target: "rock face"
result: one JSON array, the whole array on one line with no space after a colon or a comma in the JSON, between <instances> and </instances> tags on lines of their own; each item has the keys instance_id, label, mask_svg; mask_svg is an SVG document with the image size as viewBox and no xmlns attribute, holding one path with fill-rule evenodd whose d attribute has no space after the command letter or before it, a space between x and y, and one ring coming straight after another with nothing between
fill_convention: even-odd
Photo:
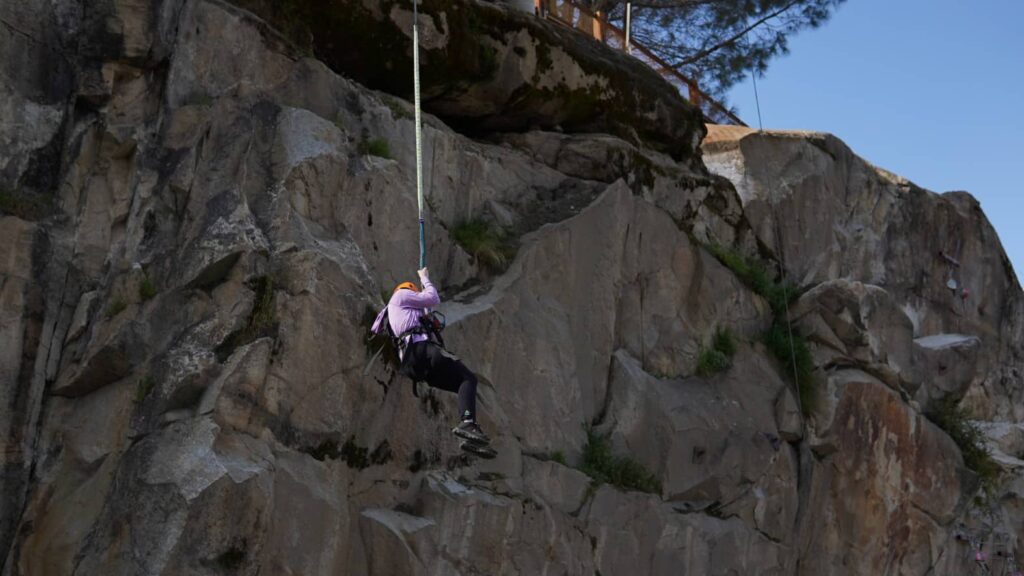
<instances>
[{"instance_id":1,"label":"rock face","mask_svg":"<svg viewBox=\"0 0 1024 576\"><path fill-rule=\"evenodd\" d=\"M759 241L779 255L804 292L788 312L796 328L808 338L821 387L808 428L811 455L809 511L801 528L801 546L816 552L801 559L801 569L813 574L938 573L954 570L964 551L935 528L977 512L957 495L972 492L975 478L963 475L949 437L924 418L948 401L960 403L974 417L994 422L980 426L990 436L992 452L1008 468L1005 479L1020 477L1016 458L1001 451L999 444L1020 419L1022 298L1020 286L976 200L961 191L936 196L857 157L835 137L814 133L762 133L734 127L711 127L703 158L709 169L730 178L743 200L744 212ZM1005 553L1017 547L1016 504L989 509L988 530L1010 534L1000 549ZM878 537L889 544L877 548Z\"/></svg>"},{"instance_id":2,"label":"rock face","mask_svg":"<svg viewBox=\"0 0 1024 576\"><path fill-rule=\"evenodd\" d=\"M537 71L514 63L550 53L552 77L581 68L618 103L626 79L652 76L564 31L475 3L425 4L425 78L457 73L465 82L449 86L430 80L424 132L430 269L443 292L448 344L480 375L481 420L500 453L494 461L468 460L450 435L455 400L435 391L417 397L365 339L369 318L416 265L413 126L406 91L345 67L353 49L314 3L296 3L297 27L213 0L75 2L33 0L0 5L0 48L0 93L0 416L0 575L50 574L764 574L941 574L969 571L969 549L955 534L991 528L1009 553L1017 550L1022 511L1022 292L976 202L962 192L937 196L866 164L829 135L711 132L702 158L694 147L704 130L678 95L641 83L625 118L562 117L566 106L527 99L512 106L507 92ZM778 312L706 247L710 245L779 262L800 288L787 316L808 342L818 392L809 406L761 339ZM978 505L979 483L956 442L925 415L952 401L981 421L1003 474ZM661 490L650 494L596 483L581 470L588 427L651 474ZM454 230L472 218L504 230L516 252L506 268L491 269L454 241ZM703 371L702 357L722 327L732 332L736 351L722 372ZM475 41L494 48L494 76L472 75L431 53L481 58ZM409 21L402 4L363 6L378 28L350 28L353 38ZM511 24L499 34L459 24L495 25L496 14ZM306 32L314 58L297 52L295 39ZM396 71L408 52L391 50Z\"/></svg>"}]
</instances>

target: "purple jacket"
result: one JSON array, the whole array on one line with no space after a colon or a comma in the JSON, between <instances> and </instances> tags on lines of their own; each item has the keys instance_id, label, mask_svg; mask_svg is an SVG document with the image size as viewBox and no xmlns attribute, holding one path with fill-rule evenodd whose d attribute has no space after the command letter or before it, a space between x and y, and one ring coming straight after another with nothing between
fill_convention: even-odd
<instances>
[{"instance_id":1,"label":"purple jacket","mask_svg":"<svg viewBox=\"0 0 1024 576\"><path fill-rule=\"evenodd\" d=\"M373 333L378 334L383 331L382 321L386 311L391 330L396 336L400 336L407 331L418 326L420 317L430 308L439 304L440 300L438 293L428 278L422 281L423 288L421 292L404 289L396 291L392 296L386 308L380 311L371 329ZM412 336L411 342L426 340L428 336L420 334Z\"/></svg>"}]
</instances>

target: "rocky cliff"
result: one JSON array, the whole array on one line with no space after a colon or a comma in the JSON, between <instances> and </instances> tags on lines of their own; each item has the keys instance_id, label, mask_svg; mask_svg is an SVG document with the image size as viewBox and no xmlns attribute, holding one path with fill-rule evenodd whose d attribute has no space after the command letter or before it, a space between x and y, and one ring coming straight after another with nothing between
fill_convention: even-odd
<instances>
[{"instance_id":1,"label":"rocky cliff","mask_svg":"<svg viewBox=\"0 0 1024 576\"><path fill-rule=\"evenodd\" d=\"M416 261L413 125L406 78L408 7L405 3L31 0L0 5L0 413L0 574L126 574L581 574L941 575L974 570L972 540L982 537L992 570L1008 568L1022 530L1024 295L979 204L965 192L936 195L861 160L835 137L813 133L769 133L702 125L699 113L639 64L547 23L474 0L426 4L424 161L428 198L428 253L432 275L442 287L449 345L480 375L482 422L501 454L493 461L469 460L452 440L453 398L433 392L418 397L366 339L368 321L396 282L412 277ZM469 221L490 231L500 256L491 258L458 236ZM601 463L627 464L640 483L609 482Z\"/></svg>"}]
</instances>

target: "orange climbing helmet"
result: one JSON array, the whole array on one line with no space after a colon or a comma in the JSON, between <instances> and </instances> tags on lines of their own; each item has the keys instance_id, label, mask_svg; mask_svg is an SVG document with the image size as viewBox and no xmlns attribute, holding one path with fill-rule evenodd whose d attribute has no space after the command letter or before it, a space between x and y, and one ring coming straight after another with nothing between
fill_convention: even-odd
<instances>
[{"instance_id":1,"label":"orange climbing helmet","mask_svg":"<svg viewBox=\"0 0 1024 576\"><path fill-rule=\"evenodd\" d=\"M403 282L399 284L395 287L394 292L396 292L402 289L406 289L411 290L415 292L419 292L419 288L412 282Z\"/></svg>"}]
</instances>

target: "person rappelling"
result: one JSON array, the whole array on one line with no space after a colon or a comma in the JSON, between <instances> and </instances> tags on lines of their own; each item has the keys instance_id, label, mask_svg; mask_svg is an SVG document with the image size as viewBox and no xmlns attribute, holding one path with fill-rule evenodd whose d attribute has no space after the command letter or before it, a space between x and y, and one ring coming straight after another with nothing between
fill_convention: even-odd
<instances>
[{"instance_id":1,"label":"person rappelling","mask_svg":"<svg viewBox=\"0 0 1024 576\"><path fill-rule=\"evenodd\" d=\"M398 353L401 373L415 382L426 382L430 387L458 394L459 421L451 433L463 440L462 449L481 456L493 457L493 450L489 448L490 440L480 427L476 418L476 398L477 378L458 357L446 350L441 332L444 326L443 317L431 309L440 303L439 295L429 278L427 267L418 270L422 290L412 282L402 282L396 286L387 305L378 315L371 329L374 334L388 334Z\"/></svg>"},{"instance_id":2,"label":"person rappelling","mask_svg":"<svg viewBox=\"0 0 1024 576\"><path fill-rule=\"evenodd\" d=\"M491 441L476 422L476 396L477 378L457 357L446 350L441 332L444 326L443 316L431 310L440 303L439 293L429 279L426 258L424 207L424 193L422 181L422 143L418 35L418 2L414 0L413 37L413 67L416 170L416 184L419 220L419 274L422 290L412 282L403 282L397 285L384 309L379 312L371 329L372 334L388 334L400 358L400 373L412 379L414 393L417 382L426 382L430 387L458 394L459 421L451 432L463 440L459 448L482 457L492 458L497 454L489 445Z\"/></svg>"}]
</instances>

